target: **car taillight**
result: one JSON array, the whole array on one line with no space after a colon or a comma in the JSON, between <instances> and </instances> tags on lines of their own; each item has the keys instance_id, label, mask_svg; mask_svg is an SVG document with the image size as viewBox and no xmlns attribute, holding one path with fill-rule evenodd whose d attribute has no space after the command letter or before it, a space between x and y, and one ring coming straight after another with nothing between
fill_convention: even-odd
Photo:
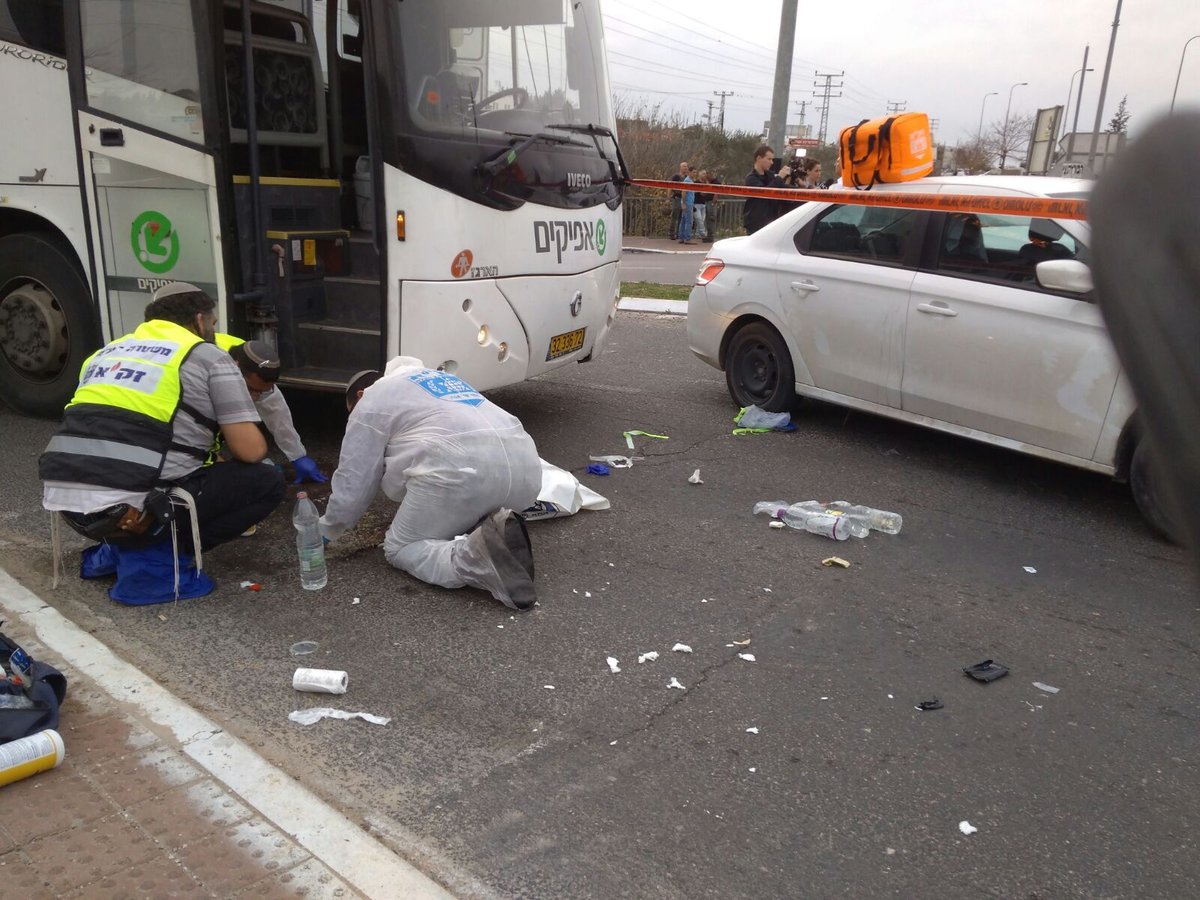
<instances>
[{"instance_id":1,"label":"car taillight","mask_svg":"<svg viewBox=\"0 0 1200 900\"><path fill-rule=\"evenodd\" d=\"M708 284L714 280L724 267L723 261L709 258L704 260L695 281L696 285L703 286Z\"/></svg>"}]
</instances>

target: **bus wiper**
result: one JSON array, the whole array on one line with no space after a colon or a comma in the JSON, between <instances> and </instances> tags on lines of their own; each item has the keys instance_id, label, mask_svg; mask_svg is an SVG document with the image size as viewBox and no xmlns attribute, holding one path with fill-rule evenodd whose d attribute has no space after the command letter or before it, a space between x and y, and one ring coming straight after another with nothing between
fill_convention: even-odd
<instances>
[{"instance_id":1,"label":"bus wiper","mask_svg":"<svg viewBox=\"0 0 1200 900\"><path fill-rule=\"evenodd\" d=\"M614 182L621 184L627 183L630 177L629 172L622 155L614 132L610 128L589 123L585 125L565 123L546 124L547 129L554 129L577 133L586 134L592 137L598 152L609 165ZM600 137L607 137L612 141L616 152L617 162L616 166L605 154L599 140Z\"/></svg>"},{"instance_id":2,"label":"bus wiper","mask_svg":"<svg viewBox=\"0 0 1200 900\"><path fill-rule=\"evenodd\" d=\"M538 142L547 142L565 145L585 147L589 145L564 136L543 132L538 132L524 137L524 139L512 145L489 160L480 165L480 171L488 175L493 176L512 165L527 148ZM519 133L505 132L513 137L522 137Z\"/></svg>"}]
</instances>

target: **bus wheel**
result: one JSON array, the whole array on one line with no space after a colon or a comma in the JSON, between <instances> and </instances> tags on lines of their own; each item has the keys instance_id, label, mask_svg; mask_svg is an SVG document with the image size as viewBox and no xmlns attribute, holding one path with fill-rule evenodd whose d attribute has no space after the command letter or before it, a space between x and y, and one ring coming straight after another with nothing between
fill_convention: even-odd
<instances>
[{"instance_id":1,"label":"bus wheel","mask_svg":"<svg viewBox=\"0 0 1200 900\"><path fill-rule=\"evenodd\" d=\"M0 398L21 414L58 418L75 391L81 364L99 343L98 328L89 290L72 255L46 234L18 234L0 238Z\"/></svg>"}]
</instances>

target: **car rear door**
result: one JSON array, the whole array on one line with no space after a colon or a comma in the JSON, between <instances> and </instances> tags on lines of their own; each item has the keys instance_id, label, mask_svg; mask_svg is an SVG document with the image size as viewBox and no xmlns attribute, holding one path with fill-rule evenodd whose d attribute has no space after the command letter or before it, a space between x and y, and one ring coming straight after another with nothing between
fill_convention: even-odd
<instances>
[{"instance_id":1,"label":"car rear door","mask_svg":"<svg viewBox=\"0 0 1200 900\"><path fill-rule=\"evenodd\" d=\"M810 218L794 235L793 246L785 247L778 260L777 286L782 312L815 388L887 406L899 407L907 304L927 214L912 210L854 205L829 205Z\"/></svg>"},{"instance_id":2,"label":"car rear door","mask_svg":"<svg viewBox=\"0 0 1200 900\"><path fill-rule=\"evenodd\" d=\"M935 220L936 246L929 249L931 268L916 275L909 303L903 382L903 408L908 412L1085 459L1092 459L1119 374L1119 364L1097 307L1089 295L1056 294L1039 287L1032 259L1020 255L1029 231L1029 218L940 214ZM1059 239L1060 257L1088 261L1085 245L1067 232Z\"/></svg>"}]
</instances>

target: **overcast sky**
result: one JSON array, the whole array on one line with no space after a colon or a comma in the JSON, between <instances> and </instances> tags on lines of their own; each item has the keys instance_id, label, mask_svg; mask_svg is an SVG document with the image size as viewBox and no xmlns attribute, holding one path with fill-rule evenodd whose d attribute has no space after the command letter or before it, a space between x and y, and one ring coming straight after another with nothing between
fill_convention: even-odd
<instances>
[{"instance_id":1,"label":"overcast sky","mask_svg":"<svg viewBox=\"0 0 1200 900\"><path fill-rule=\"evenodd\" d=\"M1078 130L1092 130L1117 0L997 0L991 3L940 0L901 4L893 0L863 0L844 6L800 0L787 122L799 123L800 101L809 101L804 120L815 126L820 118L813 105L815 73L844 73L841 95L830 100L828 136L861 119L886 114L890 101L904 101L908 111L923 111L939 121L936 138L951 145L975 136L986 93L985 123L1002 120L1012 84L1028 82L1012 91L1012 113L1033 113L1037 108L1066 104L1071 75L1081 67L1085 44L1091 45ZM770 115L781 0L655 0L601 0L614 93L620 102L682 116L686 121L703 121L716 91L734 91L726 100L725 128L758 132ZM1200 0L1127 0L1123 3L1101 128L1105 129L1123 95L1128 95L1131 135L1168 110L1185 41L1200 32ZM1175 106L1200 106L1200 42L1199 38L1188 47ZM1073 119L1077 93L1072 92L1068 123Z\"/></svg>"}]
</instances>

